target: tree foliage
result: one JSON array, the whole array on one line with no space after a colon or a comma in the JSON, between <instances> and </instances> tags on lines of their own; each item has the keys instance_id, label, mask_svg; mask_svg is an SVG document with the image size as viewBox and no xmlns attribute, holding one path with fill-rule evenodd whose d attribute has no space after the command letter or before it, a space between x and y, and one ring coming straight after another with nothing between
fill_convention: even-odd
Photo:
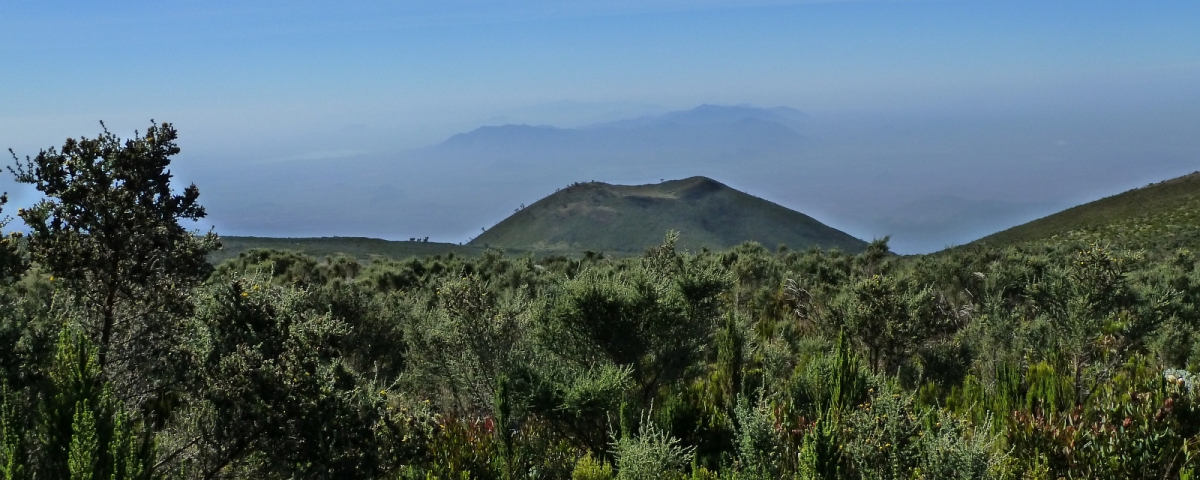
<instances>
[{"instance_id":1,"label":"tree foliage","mask_svg":"<svg viewBox=\"0 0 1200 480\"><path fill-rule=\"evenodd\" d=\"M216 245L216 235L198 236L186 230L180 221L201 219L206 214L198 202L199 190L193 184L177 194L171 187L170 158L179 153L176 130L167 123L151 125L144 134L125 141L106 130L95 138L67 139L60 149L51 148L10 168L18 182L31 184L44 198L18 214L30 231L28 243L31 260L42 270L65 284L77 299L76 307L84 313L81 326L97 347L99 368L105 372L116 368L122 374L112 377L122 396L140 405L163 393L162 382L169 382L182 366L169 347L178 344L179 318L188 314L188 298L191 288L203 281L211 270L204 255Z\"/></svg>"}]
</instances>

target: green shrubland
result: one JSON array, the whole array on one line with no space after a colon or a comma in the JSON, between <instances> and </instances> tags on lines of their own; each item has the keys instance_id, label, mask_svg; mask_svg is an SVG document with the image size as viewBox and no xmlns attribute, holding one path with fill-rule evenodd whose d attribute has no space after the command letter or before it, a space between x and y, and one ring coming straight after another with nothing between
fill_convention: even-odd
<instances>
[{"instance_id":1,"label":"green shrubland","mask_svg":"<svg viewBox=\"0 0 1200 480\"><path fill-rule=\"evenodd\" d=\"M1120 234L1031 240L1000 246L972 246L920 257L891 256L883 239L859 252L769 250L750 242L722 252L677 249L675 233L638 257L536 257L488 250L477 256L437 255L406 260L309 257L295 252L253 249L212 267L201 260L220 242L215 235L186 231L186 220L203 216L195 187L174 194L164 159L174 153L174 130L166 123L124 143L109 135L76 141L27 161L17 176L45 193L45 202L19 213L31 232L0 239L0 479L51 478L725 479L1030 478L1193 478L1200 448L1200 269L1192 252Z\"/></svg>"}]
</instances>

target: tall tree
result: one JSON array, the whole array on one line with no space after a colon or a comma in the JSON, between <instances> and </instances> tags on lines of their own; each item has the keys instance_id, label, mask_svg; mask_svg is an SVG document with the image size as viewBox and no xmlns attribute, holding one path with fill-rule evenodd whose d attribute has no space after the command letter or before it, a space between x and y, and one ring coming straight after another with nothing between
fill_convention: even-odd
<instances>
[{"instance_id":1,"label":"tall tree","mask_svg":"<svg viewBox=\"0 0 1200 480\"><path fill-rule=\"evenodd\" d=\"M153 124L143 134L124 141L105 129L97 138L67 139L59 151L52 147L22 162L13 155L15 165L9 168L19 182L33 185L45 197L32 207L18 213L30 230L29 247L32 261L70 288L86 318L82 325L98 350L98 366L113 380L124 399L138 405L176 379L181 359L174 354L179 320L189 311L188 290L203 280L211 269L204 255L219 245L215 234L198 235L186 230L180 221L204 218L205 210L197 201L200 191L192 184L178 194L171 186L170 160L178 151L176 130L169 123Z\"/></svg>"}]
</instances>

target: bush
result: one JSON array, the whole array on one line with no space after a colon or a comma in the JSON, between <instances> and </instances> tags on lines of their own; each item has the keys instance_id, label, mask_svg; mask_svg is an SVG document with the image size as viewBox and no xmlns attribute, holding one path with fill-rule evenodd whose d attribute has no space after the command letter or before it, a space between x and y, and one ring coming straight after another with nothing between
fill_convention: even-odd
<instances>
[{"instance_id":1,"label":"bush","mask_svg":"<svg viewBox=\"0 0 1200 480\"><path fill-rule=\"evenodd\" d=\"M571 476L572 480L611 480L615 479L612 467L609 463L597 460L589 453L580 459L576 464Z\"/></svg>"},{"instance_id":2,"label":"bush","mask_svg":"<svg viewBox=\"0 0 1200 480\"><path fill-rule=\"evenodd\" d=\"M684 469L692 462L693 448L681 446L679 440L668 435L645 418L636 436L626 436L618 439L612 444L617 464L618 478L622 480L652 480L684 477Z\"/></svg>"}]
</instances>

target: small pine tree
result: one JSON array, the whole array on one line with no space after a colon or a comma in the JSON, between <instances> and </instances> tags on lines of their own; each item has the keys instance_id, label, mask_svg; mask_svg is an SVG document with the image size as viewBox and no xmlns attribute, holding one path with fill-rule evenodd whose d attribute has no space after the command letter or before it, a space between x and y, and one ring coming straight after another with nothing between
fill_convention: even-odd
<instances>
[{"instance_id":1,"label":"small pine tree","mask_svg":"<svg viewBox=\"0 0 1200 480\"><path fill-rule=\"evenodd\" d=\"M724 327L717 339L717 366L720 373L721 387L725 403L730 407L736 402L737 396L741 394L743 386L742 375L745 351L745 338L731 312L727 317Z\"/></svg>"},{"instance_id":2,"label":"small pine tree","mask_svg":"<svg viewBox=\"0 0 1200 480\"><path fill-rule=\"evenodd\" d=\"M140 437L135 433L136 423L131 421L123 403L116 399L108 385L103 379L97 360L98 351L81 332L69 325L60 334L57 353L50 373L53 395L43 408L39 431L43 457L37 468L45 471L33 472L39 477L46 476L76 480L137 479L147 478L156 455L149 437Z\"/></svg>"},{"instance_id":3,"label":"small pine tree","mask_svg":"<svg viewBox=\"0 0 1200 480\"><path fill-rule=\"evenodd\" d=\"M99 460L99 450L96 421L89 404L85 400L78 402L75 406L74 418L72 426L72 434L68 456L68 462L69 479L74 480L91 480L96 477Z\"/></svg>"}]
</instances>

